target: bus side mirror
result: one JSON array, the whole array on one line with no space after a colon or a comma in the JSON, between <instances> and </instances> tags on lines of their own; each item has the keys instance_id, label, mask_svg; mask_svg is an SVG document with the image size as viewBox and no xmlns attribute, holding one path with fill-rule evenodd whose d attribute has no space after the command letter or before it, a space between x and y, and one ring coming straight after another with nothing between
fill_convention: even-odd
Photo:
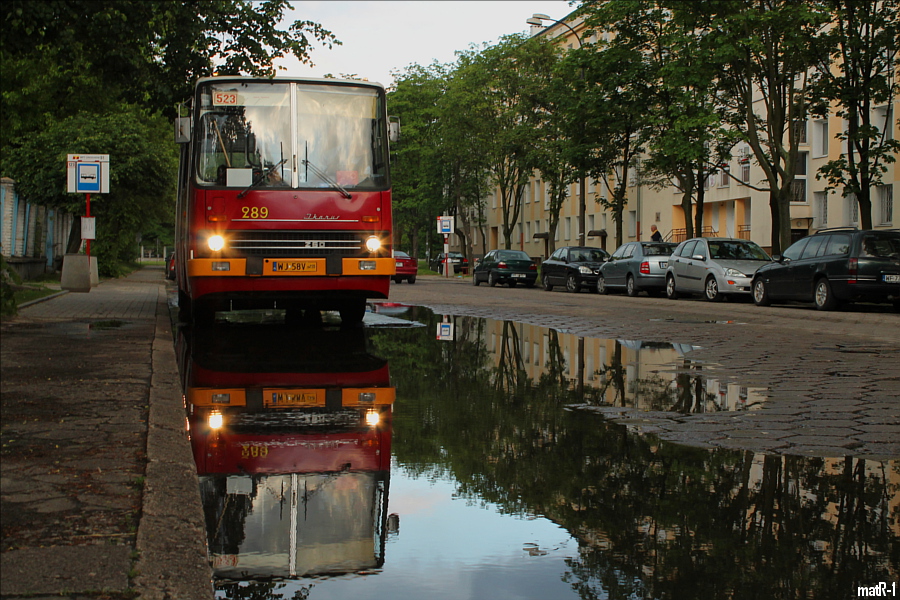
<instances>
[{"instance_id":1,"label":"bus side mirror","mask_svg":"<svg viewBox=\"0 0 900 600\"><path fill-rule=\"evenodd\" d=\"M177 117L175 120L175 142L181 144L190 142L191 132L191 121L190 117Z\"/></svg>"},{"instance_id":2,"label":"bus side mirror","mask_svg":"<svg viewBox=\"0 0 900 600\"><path fill-rule=\"evenodd\" d=\"M399 117L389 117L389 140L394 143L398 142L400 137L400 128Z\"/></svg>"}]
</instances>

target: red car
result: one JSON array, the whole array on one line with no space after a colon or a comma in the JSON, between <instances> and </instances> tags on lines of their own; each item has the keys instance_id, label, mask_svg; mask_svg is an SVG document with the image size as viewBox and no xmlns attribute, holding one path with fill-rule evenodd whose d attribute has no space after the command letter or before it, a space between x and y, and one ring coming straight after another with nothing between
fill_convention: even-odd
<instances>
[{"instance_id":1,"label":"red car","mask_svg":"<svg viewBox=\"0 0 900 600\"><path fill-rule=\"evenodd\" d=\"M415 283L418 269L418 260L401 251L394 251L394 256L396 263L396 273L393 278L394 282L400 283L405 279L411 284Z\"/></svg>"}]
</instances>

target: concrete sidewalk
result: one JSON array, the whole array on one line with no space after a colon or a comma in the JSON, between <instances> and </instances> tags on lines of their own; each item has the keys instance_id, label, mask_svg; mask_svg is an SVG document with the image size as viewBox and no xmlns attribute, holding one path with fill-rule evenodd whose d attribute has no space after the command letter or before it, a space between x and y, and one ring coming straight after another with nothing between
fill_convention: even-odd
<instances>
[{"instance_id":1,"label":"concrete sidewalk","mask_svg":"<svg viewBox=\"0 0 900 600\"><path fill-rule=\"evenodd\" d=\"M213 596L196 472L184 428L184 414L162 267L147 267L125 278L103 282L89 293L67 293L21 308L19 316L2 322L2 386L2 462L0 466L0 512L3 524L0 545L0 598L129 598L202 600Z\"/></svg>"}]
</instances>

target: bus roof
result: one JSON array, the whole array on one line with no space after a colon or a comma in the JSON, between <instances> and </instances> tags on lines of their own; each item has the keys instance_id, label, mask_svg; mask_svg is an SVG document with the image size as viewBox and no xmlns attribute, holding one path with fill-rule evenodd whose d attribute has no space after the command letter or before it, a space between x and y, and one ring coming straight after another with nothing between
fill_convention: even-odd
<instances>
[{"instance_id":1,"label":"bus roof","mask_svg":"<svg viewBox=\"0 0 900 600\"><path fill-rule=\"evenodd\" d=\"M218 75L216 76L203 77L197 80L197 85L208 82L224 82L228 81L254 83L290 83L295 82L300 83L327 84L348 85L374 87L384 90L382 83L361 80L329 78L293 77L278 76L274 77L258 77L234 75Z\"/></svg>"}]
</instances>

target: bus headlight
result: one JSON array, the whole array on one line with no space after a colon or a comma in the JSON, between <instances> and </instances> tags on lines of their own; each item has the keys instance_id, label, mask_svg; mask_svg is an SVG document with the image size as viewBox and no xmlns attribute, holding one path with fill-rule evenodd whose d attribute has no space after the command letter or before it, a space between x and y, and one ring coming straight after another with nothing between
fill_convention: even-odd
<instances>
[{"instance_id":1,"label":"bus headlight","mask_svg":"<svg viewBox=\"0 0 900 600\"><path fill-rule=\"evenodd\" d=\"M214 412L209 415L208 420L208 424L210 429L216 430L221 428L223 424L223 415L218 412Z\"/></svg>"},{"instance_id":2,"label":"bus headlight","mask_svg":"<svg viewBox=\"0 0 900 600\"><path fill-rule=\"evenodd\" d=\"M223 249L225 245L225 239L220 235L211 235L207 240L208 245L211 251L217 252Z\"/></svg>"},{"instance_id":3,"label":"bus headlight","mask_svg":"<svg viewBox=\"0 0 900 600\"><path fill-rule=\"evenodd\" d=\"M367 238L365 242L365 246L368 251L373 253L377 251L381 248L381 242L376 236L372 236Z\"/></svg>"},{"instance_id":4,"label":"bus headlight","mask_svg":"<svg viewBox=\"0 0 900 600\"><path fill-rule=\"evenodd\" d=\"M368 426L372 427L376 427L380 421L380 417L379 413L375 410L366 411L365 420Z\"/></svg>"}]
</instances>

